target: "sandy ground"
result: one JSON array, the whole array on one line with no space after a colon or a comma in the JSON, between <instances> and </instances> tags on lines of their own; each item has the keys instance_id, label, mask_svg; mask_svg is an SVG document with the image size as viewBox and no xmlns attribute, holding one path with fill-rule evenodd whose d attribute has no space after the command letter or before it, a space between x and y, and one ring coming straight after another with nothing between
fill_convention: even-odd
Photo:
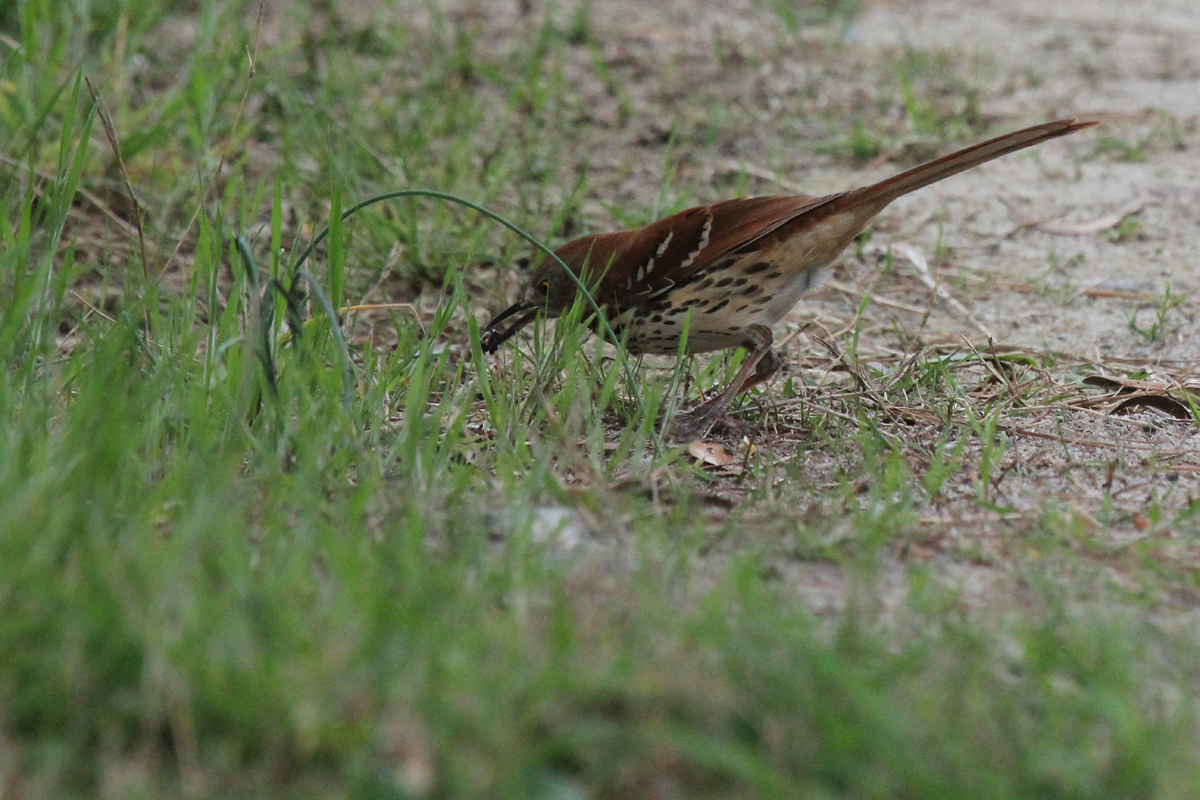
<instances>
[{"instance_id":1,"label":"sandy ground","mask_svg":"<svg viewBox=\"0 0 1200 800\"><path fill-rule=\"evenodd\" d=\"M986 110L1016 117L1065 114L1106 120L1100 134L1129 142L1150 141L1142 162L1123 162L1091 158L1076 166L1061 158L1071 142L1033 159L1018 158L986 168L982 175L938 185L908 198L894 210L898 229L917 244L927 243L929 231L912 228L923 214L942 214L971 269L1019 283L1037 275L1078 292L1093 288L1161 297L1166 288L1194 296L1200 276L1194 250L1200 235L1200 162L1195 153L1197 119L1200 115L1200 16L1188 2L1089 2L1059 3L903 3L870 5L855 22L850 38L865 47L926 46L935 35L936 45L988 57L1002 73L1036 72L1036 85L1019 89ZM1004 341L1029 347L1046 345L1093 356L1112 355L1139 358L1195 359L1194 312L1188 303L1165 341L1151 345L1129 329L1130 302L1124 298L1048 302L1027 294L997 292L974 304L975 313ZM1054 235L1034 228L1012 236L1013 225L1027 219L1083 223L1140 208L1141 231L1119 244L1102 235ZM1057 253L1059 268L1048 270L1047 253Z\"/></svg>"}]
</instances>

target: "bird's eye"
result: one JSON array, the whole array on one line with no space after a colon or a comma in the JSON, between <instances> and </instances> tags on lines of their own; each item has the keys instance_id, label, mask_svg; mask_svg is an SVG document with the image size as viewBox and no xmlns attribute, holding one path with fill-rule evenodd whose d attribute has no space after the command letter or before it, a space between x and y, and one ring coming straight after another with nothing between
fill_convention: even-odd
<instances>
[{"instance_id":1,"label":"bird's eye","mask_svg":"<svg viewBox=\"0 0 1200 800\"><path fill-rule=\"evenodd\" d=\"M548 293L550 283L547 281L542 281L538 286L539 291L543 293Z\"/></svg>"}]
</instances>

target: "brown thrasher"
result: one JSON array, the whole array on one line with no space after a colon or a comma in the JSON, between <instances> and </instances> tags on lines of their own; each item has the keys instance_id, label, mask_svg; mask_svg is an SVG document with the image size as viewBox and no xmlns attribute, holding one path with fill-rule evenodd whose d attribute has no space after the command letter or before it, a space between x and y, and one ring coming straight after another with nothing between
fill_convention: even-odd
<instances>
[{"instance_id":1,"label":"brown thrasher","mask_svg":"<svg viewBox=\"0 0 1200 800\"><path fill-rule=\"evenodd\" d=\"M702 435L738 394L770 378L783 363L772 348L772 326L785 316L806 290L821 285L836 258L882 209L900 196L1012 152L1098 124L1094 121L1059 120L1023 129L965 148L866 187L823 197L799 195L744 198L691 208L637 229L585 236L566 243L554 252L576 275L584 278L617 336L631 353L676 354L686 326L688 354L742 346L750 353L731 383L717 396L679 418L670 433L678 439ZM490 354L539 313L557 317L574 303L578 286L554 260L542 260L523 299L491 319L480 337L483 351ZM518 319L502 332L497 326L519 313Z\"/></svg>"}]
</instances>

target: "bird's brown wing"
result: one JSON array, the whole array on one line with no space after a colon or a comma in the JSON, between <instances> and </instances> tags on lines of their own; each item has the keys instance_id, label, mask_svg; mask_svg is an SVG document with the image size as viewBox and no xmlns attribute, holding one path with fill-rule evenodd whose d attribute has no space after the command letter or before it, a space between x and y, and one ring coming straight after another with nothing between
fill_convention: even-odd
<instances>
[{"instance_id":1,"label":"bird's brown wing","mask_svg":"<svg viewBox=\"0 0 1200 800\"><path fill-rule=\"evenodd\" d=\"M600 236L590 244L590 264L610 264L601 285L601 294L619 299L621 308L636 305L686 282L724 257L768 234L795 217L839 196L815 197L803 195L791 195L736 199L708 206L693 207L638 229L609 235L620 240L600 241Z\"/></svg>"}]
</instances>

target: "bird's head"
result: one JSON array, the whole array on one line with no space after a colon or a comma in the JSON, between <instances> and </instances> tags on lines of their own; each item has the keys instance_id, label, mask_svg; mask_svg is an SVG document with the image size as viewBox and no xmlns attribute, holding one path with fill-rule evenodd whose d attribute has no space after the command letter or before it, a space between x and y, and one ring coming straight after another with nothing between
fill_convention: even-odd
<instances>
[{"instance_id":1,"label":"bird's head","mask_svg":"<svg viewBox=\"0 0 1200 800\"><path fill-rule=\"evenodd\" d=\"M484 328L481 334L481 344L483 352L489 354L496 352L501 345L540 314L556 318L572 305L577 295L578 288L575 280L556 259L543 256L532 273L528 289L519 301L495 316ZM573 272L577 272L578 266L560 250L559 255ZM500 325L516 316L506 329L500 330Z\"/></svg>"}]
</instances>

